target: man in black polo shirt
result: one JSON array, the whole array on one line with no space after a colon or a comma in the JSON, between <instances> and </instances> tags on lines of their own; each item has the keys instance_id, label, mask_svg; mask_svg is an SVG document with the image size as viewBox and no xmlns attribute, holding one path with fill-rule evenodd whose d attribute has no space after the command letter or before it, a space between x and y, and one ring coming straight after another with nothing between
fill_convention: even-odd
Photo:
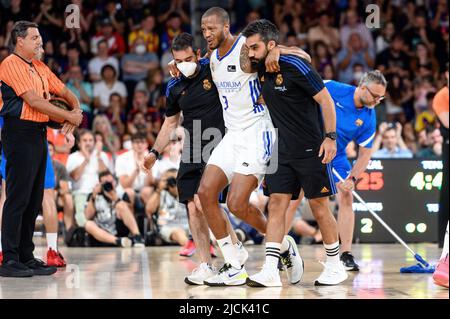
<instances>
[{"instance_id":1,"label":"man in black polo shirt","mask_svg":"<svg viewBox=\"0 0 450 319\"><path fill-rule=\"evenodd\" d=\"M217 90L212 78L208 59L200 59L200 52L195 50L193 37L189 34L183 32L174 39L172 47L172 52L178 69L182 75L169 81L166 92L166 118L153 147L149 154L145 156L143 167L145 171L149 172L159 155L170 142L170 134L179 125L181 113L183 111L183 121L181 125L185 128L186 135L181 162L177 178L177 184L180 202L186 204L188 208L190 229L200 254L201 264L191 275L185 278L186 283L194 285L203 285L203 281L216 274L211 262L209 247L210 240L208 226L197 193L202 175L212 150L220 141L225 131L222 109ZM227 217L227 228L239 252L239 261L244 264L249 254L239 242ZM226 200L226 191L225 190L219 199L223 204Z\"/></svg>"},{"instance_id":2,"label":"man in black polo shirt","mask_svg":"<svg viewBox=\"0 0 450 319\"><path fill-rule=\"evenodd\" d=\"M297 198L302 188L308 200L314 216L320 227L327 256L324 270L314 284L319 285L337 285L348 277L339 257L339 245L336 221L329 208L329 196L336 192L329 164L336 154L336 117L333 101L318 74L306 60L292 55L282 55L279 62L281 71L274 73L265 72L265 68L260 68L260 76L262 84L262 95L269 109L274 125L278 130L278 170L273 174L267 174L265 179L268 194L270 194L268 223L266 238L266 262L261 272L246 279L249 286L274 286L281 285L277 268L280 244L285 232L285 214L291 199ZM269 20L258 20L248 25L243 32L249 51L249 57L253 64L263 66L268 52L276 46L278 39L278 29Z\"/></svg>"}]
</instances>

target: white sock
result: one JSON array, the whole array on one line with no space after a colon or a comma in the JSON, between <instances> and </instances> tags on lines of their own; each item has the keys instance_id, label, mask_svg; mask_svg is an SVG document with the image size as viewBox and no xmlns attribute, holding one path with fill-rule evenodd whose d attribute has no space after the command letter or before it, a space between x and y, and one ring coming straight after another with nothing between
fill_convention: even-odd
<instances>
[{"instance_id":1,"label":"white sock","mask_svg":"<svg viewBox=\"0 0 450 319\"><path fill-rule=\"evenodd\" d=\"M46 236L48 249L50 249L50 248L56 252L57 250L57 233L46 233Z\"/></svg>"},{"instance_id":2,"label":"white sock","mask_svg":"<svg viewBox=\"0 0 450 319\"><path fill-rule=\"evenodd\" d=\"M0 230L0 253L2 251L2 247L1 240L2 237L1 236L2 234Z\"/></svg>"},{"instance_id":3,"label":"white sock","mask_svg":"<svg viewBox=\"0 0 450 319\"><path fill-rule=\"evenodd\" d=\"M236 247L232 242L231 238L229 235L226 237L221 239L217 239L217 242L221 250L226 263L228 263L233 267L237 269L241 269L241 266L238 260Z\"/></svg>"},{"instance_id":4,"label":"white sock","mask_svg":"<svg viewBox=\"0 0 450 319\"><path fill-rule=\"evenodd\" d=\"M323 244L324 247L327 255L327 262L333 263L335 264L340 263L339 248L339 242L334 242L336 243L328 244Z\"/></svg>"},{"instance_id":5,"label":"white sock","mask_svg":"<svg viewBox=\"0 0 450 319\"><path fill-rule=\"evenodd\" d=\"M445 234L443 250L442 251L441 258L440 258L441 260L445 258L448 255L449 251L449 239L448 235L449 229L449 223L447 223L446 234Z\"/></svg>"},{"instance_id":6,"label":"white sock","mask_svg":"<svg viewBox=\"0 0 450 319\"><path fill-rule=\"evenodd\" d=\"M280 249L280 253L282 253L286 252L289 248L290 244L286 237L287 236L284 236L282 241Z\"/></svg>"},{"instance_id":7,"label":"white sock","mask_svg":"<svg viewBox=\"0 0 450 319\"><path fill-rule=\"evenodd\" d=\"M278 264L280 256L280 251L281 245L280 243L272 242L266 242L266 259L265 264L270 267L270 269L274 270L278 270Z\"/></svg>"}]
</instances>

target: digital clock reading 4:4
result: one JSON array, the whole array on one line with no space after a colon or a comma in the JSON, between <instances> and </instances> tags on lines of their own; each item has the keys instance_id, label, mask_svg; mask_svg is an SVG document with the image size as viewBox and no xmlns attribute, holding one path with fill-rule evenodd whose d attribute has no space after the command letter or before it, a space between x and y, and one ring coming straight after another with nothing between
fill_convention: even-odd
<instances>
[{"instance_id":1,"label":"digital clock reading 4:4","mask_svg":"<svg viewBox=\"0 0 450 319\"><path fill-rule=\"evenodd\" d=\"M358 190L365 191L374 190L372 191L377 191L382 189L384 185L384 181L383 174L382 172L365 172L360 175L360 179L356 186L357 191Z\"/></svg>"},{"instance_id":2,"label":"digital clock reading 4:4","mask_svg":"<svg viewBox=\"0 0 450 319\"><path fill-rule=\"evenodd\" d=\"M434 177L433 174L424 174L424 172L417 172L412 178L410 181L410 186L416 189L421 191L425 189L426 190L432 190L434 186L436 188L441 189L443 174L442 172L438 172Z\"/></svg>"}]
</instances>

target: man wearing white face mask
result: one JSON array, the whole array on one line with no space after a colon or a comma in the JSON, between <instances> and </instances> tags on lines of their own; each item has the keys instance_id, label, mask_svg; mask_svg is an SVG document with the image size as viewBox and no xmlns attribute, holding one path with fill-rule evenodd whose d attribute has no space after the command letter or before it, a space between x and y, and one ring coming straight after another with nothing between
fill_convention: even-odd
<instances>
[{"instance_id":1,"label":"man wearing white face mask","mask_svg":"<svg viewBox=\"0 0 450 319\"><path fill-rule=\"evenodd\" d=\"M121 64L123 72L123 79L126 84L128 89L134 90L134 87L138 81L144 80L147 76L149 70L157 68L159 64L158 56L154 53L147 52L147 50L144 39L138 37L134 42L131 48L131 53L125 54L122 59Z\"/></svg>"},{"instance_id":2,"label":"man wearing white face mask","mask_svg":"<svg viewBox=\"0 0 450 319\"><path fill-rule=\"evenodd\" d=\"M182 110L183 114L182 125L185 129L186 135L181 162L177 178L179 201L187 205L189 215L189 225L201 262L200 266L185 278L185 282L192 285L203 285L204 281L216 274L211 261L210 240L208 225L197 194L198 187L212 148L218 144L225 131L222 108L216 87L213 81L208 59L199 59L199 52L194 49L194 39L190 34L182 33L173 40L172 51L176 65L182 76L178 78L173 78L168 84L166 92L167 102L166 118L152 149L145 157L143 165L144 170L150 171L160 154L170 142L170 135L179 124ZM247 252L239 242L227 218L227 231L233 239L233 244L239 245L239 262L244 263L248 256ZM222 194L220 200L225 201L226 196Z\"/></svg>"}]
</instances>

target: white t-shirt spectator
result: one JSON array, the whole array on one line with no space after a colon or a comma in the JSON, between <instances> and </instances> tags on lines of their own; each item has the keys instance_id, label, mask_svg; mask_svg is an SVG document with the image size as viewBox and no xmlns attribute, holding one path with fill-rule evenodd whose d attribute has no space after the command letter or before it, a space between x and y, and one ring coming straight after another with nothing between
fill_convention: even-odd
<instances>
[{"instance_id":1,"label":"white t-shirt spectator","mask_svg":"<svg viewBox=\"0 0 450 319\"><path fill-rule=\"evenodd\" d=\"M408 149L402 149L398 147L393 151L390 151L386 148L379 149L379 150L375 152L372 156L372 158L381 158L385 159L386 158L413 158L413 153Z\"/></svg>"},{"instance_id":2,"label":"white t-shirt spectator","mask_svg":"<svg viewBox=\"0 0 450 319\"><path fill-rule=\"evenodd\" d=\"M137 168L136 164L136 160L134 156L134 151L129 151L120 155L116 158L115 169L116 176L119 178L124 175L131 176ZM132 188L136 191L141 190L145 185L145 181L147 177L146 173L141 170L135 179ZM123 193L124 190L120 183L117 188L119 194Z\"/></svg>"},{"instance_id":3,"label":"white t-shirt spectator","mask_svg":"<svg viewBox=\"0 0 450 319\"><path fill-rule=\"evenodd\" d=\"M152 168L152 174L153 178L158 179L160 179L161 175L165 172L170 169L177 169L178 171L180 164L180 160L181 158L175 161L172 161L169 157L165 157L160 160L157 160Z\"/></svg>"},{"instance_id":4,"label":"white t-shirt spectator","mask_svg":"<svg viewBox=\"0 0 450 319\"><path fill-rule=\"evenodd\" d=\"M101 77L101 70L104 65L112 65L116 71L117 75L119 75L119 62L116 57L110 56L106 59L103 59L99 57L96 57L90 60L88 66L89 74L91 75L92 74Z\"/></svg>"},{"instance_id":5,"label":"white t-shirt spectator","mask_svg":"<svg viewBox=\"0 0 450 319\"><path fill-rule=\"evenodd\" d=\"M126 87L123 82L119 81L115 81L115 82L112 87L108 87L108 85L103 81L101 81L94 84L93 92L94 98L99 97L100 99L100 103L103 108L107 108L109 106L109 102L110 96L113 93L117 93L122 97L126 98L127 96L127 91Z\"/></svg>"},{"instance_id":6,"label":"white t-shirt spectator","mask_svg":"<svg viewBox=\"0 0 450 319\"><path fill-rule=\"evenodd\" d=\"M99 165L97 157L97 151L95 150L91 156L89 163L86 166L83 173L78 181L73 181L72 190L84 194L88 194L92 192L94 188L99 182ZM69 155L66 166L69 174L77 168L84 162L85 158L79 150ZM102 160L109 170L113 173L113 167L111 162L106 153L102 152L100 156Z\"/></svg>"}]
</instances>

